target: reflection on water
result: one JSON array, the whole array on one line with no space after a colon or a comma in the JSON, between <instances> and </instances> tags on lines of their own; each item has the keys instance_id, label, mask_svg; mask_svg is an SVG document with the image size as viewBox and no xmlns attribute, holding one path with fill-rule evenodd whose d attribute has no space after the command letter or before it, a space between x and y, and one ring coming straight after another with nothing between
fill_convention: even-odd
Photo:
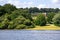
<instances>
[{"instance_id":1,"label":"reflection on water","mask_svg":"<svg viewBox=\"0 0 60 40\"><path fill-rule=\"evenodd\" d=\"M44 31L32 30L0 30L0 40L60 40L60 31Z\"/></svg>"}]
</instances>

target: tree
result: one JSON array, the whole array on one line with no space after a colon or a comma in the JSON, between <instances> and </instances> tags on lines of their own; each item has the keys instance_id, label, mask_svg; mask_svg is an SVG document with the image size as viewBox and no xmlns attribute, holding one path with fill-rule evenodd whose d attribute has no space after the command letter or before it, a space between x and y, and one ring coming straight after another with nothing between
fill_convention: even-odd
<instances>
[{"instance_id":1,"label":"tree","mask_svg":"<svg viewBox=\"0 0 60 40\"><path fill-rule=\"evenodd\" d=\"M4 7L6 13L10 13L15 10L17 9L14 5L8 4L6 4L2 7Z\"/></svg>"},{"instance_id":2,"label":"tree","mask_svg":"<svg viewBox=\"0 0 60 40\"><path fill-rule=\"evenodd\" d=\"M45 26L46 24L46 19L44 15L43 14L39 14L41 15L37 16L36 20L35 18L35 23L36 25Z\"/></svg>"},{"instance_id":3,"label":"tree","mask_svg":"<svg viewBox=\"0 0 60 40\"><path fill-rule=\"evenodd\" d=\"M16 26L14 22L12 20L10 23L9 21L8 29L14 29Z\"/></svg>"},{"instance_id":4,"label":"tree","mask_svg":"<svg viewBox=\"0 0 60 40\"><path fill-rule=\"evenodd\" d=\"M52 18L54 17L55 13L48 13L47 16L47 22L51 24L52 22L53 24Z\"/></svg>"},{"instance_id":5,"label":"tree","mask_svg":"<svg viewBox=\"0 0 60 40\"><path fill-rule=\"evenodd\" d=\"M42 12L51 13L51 12L55 13L59 12L59 8L53 9L55 8L42 8L41 7L40 12L44 13Z\"/></svg>"},{"instance_id":6,"label":"tree","mask_svg":"<svg viewBox=\"0 0 60 40\"><path fill-rule=\"evenodd\" d=\"M27 9L23 9L25 10L19 10L20 14L21 15L27 19L30 19L32 22L32 18L31 15Z\"/></svg>"},{"instance_id":7,"label":"tree","mask_svg":"<svg viewBox=\"0 0 60 40\"><path fill-rule=\"evenodd\" d=\"M54 10L56 14L57 13L60 11L59 8L57 8Z\"/></svg>"},{"instance_id":8,"label":"tree","mask_svg":"<svg viewBox=\"0 0 60 40\"><path fill-rule=\"evenodd\" d=\"M4 7L2 6L0 6L0 16L4 15L6 13Z\"/></svg>"},{"instance_id":9,"label":"tree","mask_svg":"<svg viewBox=\"0 0 60 40\"><path fill-rule=\"evenodd\" d=\"M34 13L39 12L39 9L36 7L31 8L33 7L29 8L29 13Z\"/></svg>"},{"instance_id":10,"label":"tree","mask_svg":"<svg viewBox=\"0 0 60 40\"><path fill-rule=\"evenodd\" d=\"M20 12L17 10L14 11L7 17L9 21L10 19L10 21L13 20L19 16L20 16Z\"/></svg>"},{"instance_id":11,"label":"tree","mask_svg":"<svg viewBox=\"0 0 60 40\"><path fill-rule=\"evenodd\" d=\"M35 27L33 22L31 20L27 19L26 19L23 24L27 26L26 28L34 28Z\"/></svg>"},{"instance_id":12,"label":"tree","mask_svg":"<svg viewBox=\"0 0 60 40\"><path fill-rule=\"evenodd\" d=\"M0 23L0 29L7 29L9 24L8 20L6 19Z\"/></svg>"},{"instance_id":13,"label":"tree","mask_svg":"<svg viewBox=\"0 0 60 40\"><path fill-rule=\"evenodd\" d=\"M0 29L4 29L4 24L2 23L0 23Z\"/></svg>"},{"instance_id":14,"label":"tree","mask_svg":"<svg viewBox=\"0 0 60 40\"><path fill-rule=\"evenodd\" d=\"M60 13L59 13L55 15L53 19L53 21L54 25L59 26L60 26Z\"/></svg>"},{"instance_id":15,"label":"tree","mask_svg":"<svg viewBox=\"0 0 60 40\"><path fill-rule=\"evenodd\" d=\"M32 25L32 22L30 20L26 20L25 19L24 24L28 26Z\"/></svg>"}]
</instances>

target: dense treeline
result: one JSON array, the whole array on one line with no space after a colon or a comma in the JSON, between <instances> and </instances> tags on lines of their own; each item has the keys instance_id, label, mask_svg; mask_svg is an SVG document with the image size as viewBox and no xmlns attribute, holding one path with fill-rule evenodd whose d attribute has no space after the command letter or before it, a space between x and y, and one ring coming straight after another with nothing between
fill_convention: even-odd
<instances>
[{"instance_id":1,"label":"dense treeline","mask_svg":"<svg viewBox=\"0 0 60 40\"><path fill-rule=\"evenodd\" d=\"M33 28L34 26L33 22L31 21L33 21L31 15L28 11L29 10L16 8L14 5L8 4L4 4L6 5L0 6L0 29L20 29L29 28Z\"/></svg>"},{"instance_id":2,"label":"dense treeline","mask_svg":"<svg viewBox=\"0 0 60 40\"><path fill-rule=\"evenodd\" d=\"M42 13L46 12L47 13L52 13L50 12L56 13L60 11L60 9L58 8L40 8L40 9L36 7L33 7L29 8L21 8L19 9L25 10L29 10L29 13Z\"/></svg>"},{"instance_id":3,"label":"dense treeline","mask_svg":"<svg viewBox=\"0 0 60 40\"><path fill-rule=\"evenodd\" d=\"M58 8L40 8L40 9L36 7L26 8L16 8L16 6L10 4L6 4L2 6L0 4L0 15L2 15L6 13L10 13L15 10L19 10L23 11L23 10L29 13L42 13L46 12L47 13L52 13L50 12L56 13L60 11L60 9Z\"/></svg>"},{"instance_id":4,"label":"dense treeline","mask_svg":"<svg viewBox=\"0 0 60 40\"><path fill-rule=\"evenodd\" d=\"M39 8L36 7L31 7L31 8L16 8L16 6L10 4L5 4L6 5L0 6L0 29L26 29L26 28L34 28L35 27L35 25L40 25L40 26L43 26L46 25L46 24L48 22L48 23L52 23L53 22L54 24L57 24L60 25L60 18L59 19L57 18L54 15L57 15L55 13L59 13L60 9L59 8L54 9L54 8L41 8L40 10ZM34 13L43 13L45 12L50 14L47 15L47 18L43 14L40 14L35 20L32 18L31 13L35 14ZM56 20L55 22L54 20ZM56 23L59 22L59 23ZM58 19L56 20L56 19ZM60 16L60 15L59 16ZM53 20L52 19L53 19ZM57 21L58 20L58 21ZM54 21L54 22L53 21Z\"/></svg>"}]
</instances>

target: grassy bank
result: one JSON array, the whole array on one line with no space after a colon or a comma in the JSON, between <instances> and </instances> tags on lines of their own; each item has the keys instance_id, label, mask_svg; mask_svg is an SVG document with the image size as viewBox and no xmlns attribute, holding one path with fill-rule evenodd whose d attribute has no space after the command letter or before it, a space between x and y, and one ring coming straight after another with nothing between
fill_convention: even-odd
<instances>
[{"instance_id":1,"label":"grassy bank","mask_svg":"<svg viewBox=\"0 0 60 40\"><path fill-rule=\"evenodd\" d=\"M42 26L37 26L34 28L26 29L29 30L60 30L60 27L58 27L52 24L48 24L50 25Z\"/></svg>"}]
</instances>

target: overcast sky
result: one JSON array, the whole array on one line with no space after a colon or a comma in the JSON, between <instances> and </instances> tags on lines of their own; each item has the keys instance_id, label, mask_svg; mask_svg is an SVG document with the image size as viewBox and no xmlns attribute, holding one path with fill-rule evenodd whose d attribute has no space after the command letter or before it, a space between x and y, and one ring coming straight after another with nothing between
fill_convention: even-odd
<instances>
[{"instance_id":1,"label":"overcast sky","mask_svg":"<svg viewBox=\"0 0 60 40\"><path fill-rule=\"evenodd\" d=\"M28 7L32 7L45 8L60 8L60 0L0 0L0 5L3 5L9 3L14 5L18 8L23 8Z\"/></svg>"}]
</instances>

